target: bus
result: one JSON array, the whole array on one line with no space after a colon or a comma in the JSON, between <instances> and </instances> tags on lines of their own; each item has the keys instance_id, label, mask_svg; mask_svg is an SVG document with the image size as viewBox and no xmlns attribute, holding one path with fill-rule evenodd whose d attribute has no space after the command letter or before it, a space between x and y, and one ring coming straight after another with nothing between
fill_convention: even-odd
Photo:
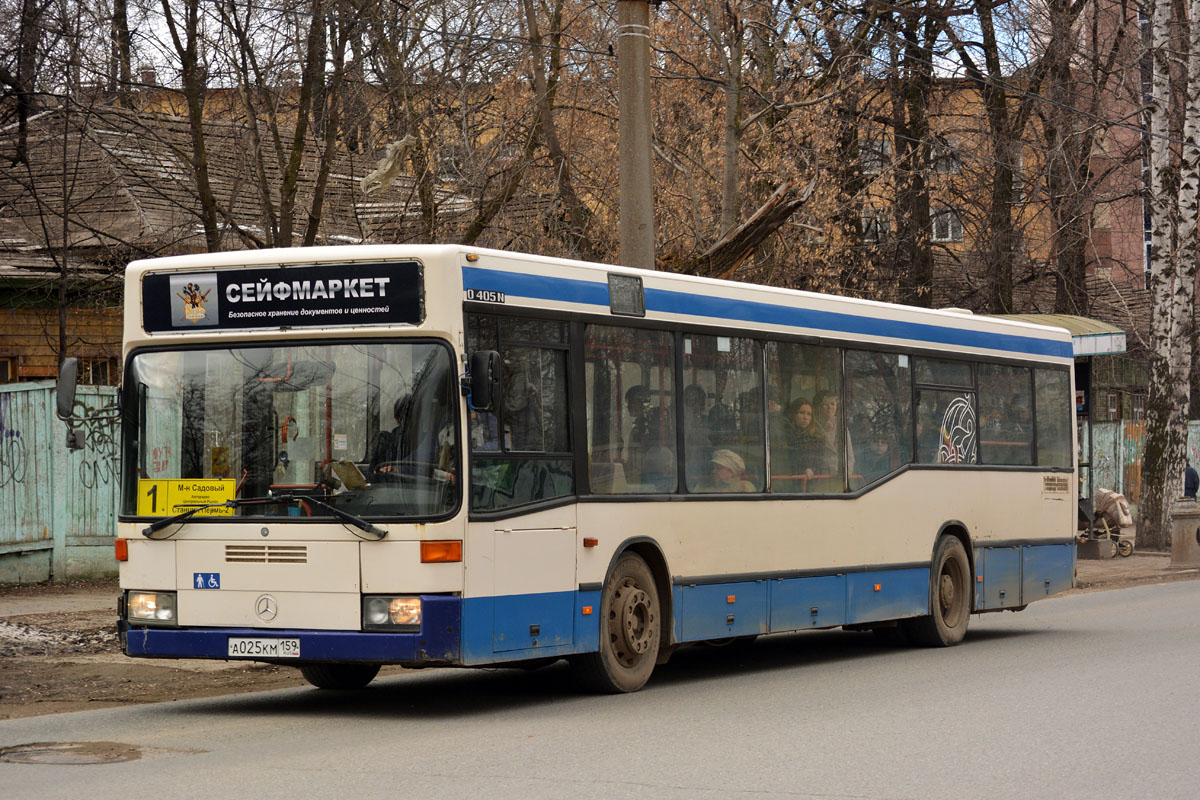
<instances>
[{"instance_id":1,"label":"bus","mask_svg":"<svg viewBox=\"0 0 1200 800\"><path fill-rule=\"evenodd\" d=\"M570 662L583 685L602 692L634 692L681 646L840 626L915 645L948 646L962 641L972 613L1015 611L1073 586L1076 471L1071 337L1065 330L951 310L931 310L704 278L452 245L286 248L133 261L126 270L120 423L122 460L116 552L120 573L119 632L123 653L140 658L251 660L296 666L317 688L362 688L387 664L420 667ZM70 424L73 363L60 377L60 415Z\"/></svg>"}]
</instances>

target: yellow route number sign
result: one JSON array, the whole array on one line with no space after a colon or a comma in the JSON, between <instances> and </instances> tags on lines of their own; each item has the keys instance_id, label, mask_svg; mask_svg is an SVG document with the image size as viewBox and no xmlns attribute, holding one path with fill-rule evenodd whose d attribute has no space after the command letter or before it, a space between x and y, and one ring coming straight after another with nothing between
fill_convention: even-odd
<instances>
[{"instance_id":1,"label":"yellow route number sign","mask_svg":"<svg viewBox=\"0 0 1200 800\"><path fill-rule=\"evenodd\" d=\"M234 479L178 479L174 480L152 479L139 479L137 513L140 516L170 516L188 511L199 505L222 502L233 499L236 483ZM198 512L197 516L232 516L233 508L215 507Z\"/></svg>"}]
</instances>

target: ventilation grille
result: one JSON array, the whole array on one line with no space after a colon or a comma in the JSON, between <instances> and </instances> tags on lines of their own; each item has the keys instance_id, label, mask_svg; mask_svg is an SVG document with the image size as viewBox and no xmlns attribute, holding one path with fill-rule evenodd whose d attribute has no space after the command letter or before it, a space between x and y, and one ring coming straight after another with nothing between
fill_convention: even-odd
<instances>
[{"instance_id":1,"label":"ventilation grille","mask_svg":"<svg viewBox=\"0 0 1200 800\"><path fill-rule=\"evenodd\" d=\"M303 545L243 544L227 544L225 550L225 562L230 563L280 563L303 564L307 563L307 547Z\"/></svg>"}]
</instances>

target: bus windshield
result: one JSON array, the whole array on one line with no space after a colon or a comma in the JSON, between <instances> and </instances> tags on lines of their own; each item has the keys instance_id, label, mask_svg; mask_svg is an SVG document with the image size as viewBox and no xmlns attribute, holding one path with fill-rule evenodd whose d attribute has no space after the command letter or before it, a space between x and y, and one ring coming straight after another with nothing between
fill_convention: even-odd
<instances>
[{"instance_id":1,"label":"bus windshield","mask_svg":"<svg viewBox=\"0 0 1200 800\"><path fill-rule=\"evenodd\" d=\"M264 503L239 503L200 512L205 516L263 516L330 517L318 504L302 500L307 496L361 517L407 518L440 516L458 505L458 453L454 408L455 373L451 351L444 343L426 342L297 344L144 352L133 356L126 379L122 514L146 517L167 517L205 503L265 498Z\"/></svg>"}]
</instances>

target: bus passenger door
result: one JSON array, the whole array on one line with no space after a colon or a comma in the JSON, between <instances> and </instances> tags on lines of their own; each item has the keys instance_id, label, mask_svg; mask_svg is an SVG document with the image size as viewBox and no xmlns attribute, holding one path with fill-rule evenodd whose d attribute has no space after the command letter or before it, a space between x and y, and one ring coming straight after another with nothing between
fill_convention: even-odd
<instances>
[{"instance_id":1,"label":"bus passenger door","mask_svg":"<svg viewBox=\"0 0 1200 800\"><path fill-rule=\"evenodd\" d=\"M577 541L574 513L567 520L564 512L561 525L497 529L494 533L493 651L497 653L533 649L541 650L572 645L576 580L575 574Z\"/></svg>"}]
</instances>

